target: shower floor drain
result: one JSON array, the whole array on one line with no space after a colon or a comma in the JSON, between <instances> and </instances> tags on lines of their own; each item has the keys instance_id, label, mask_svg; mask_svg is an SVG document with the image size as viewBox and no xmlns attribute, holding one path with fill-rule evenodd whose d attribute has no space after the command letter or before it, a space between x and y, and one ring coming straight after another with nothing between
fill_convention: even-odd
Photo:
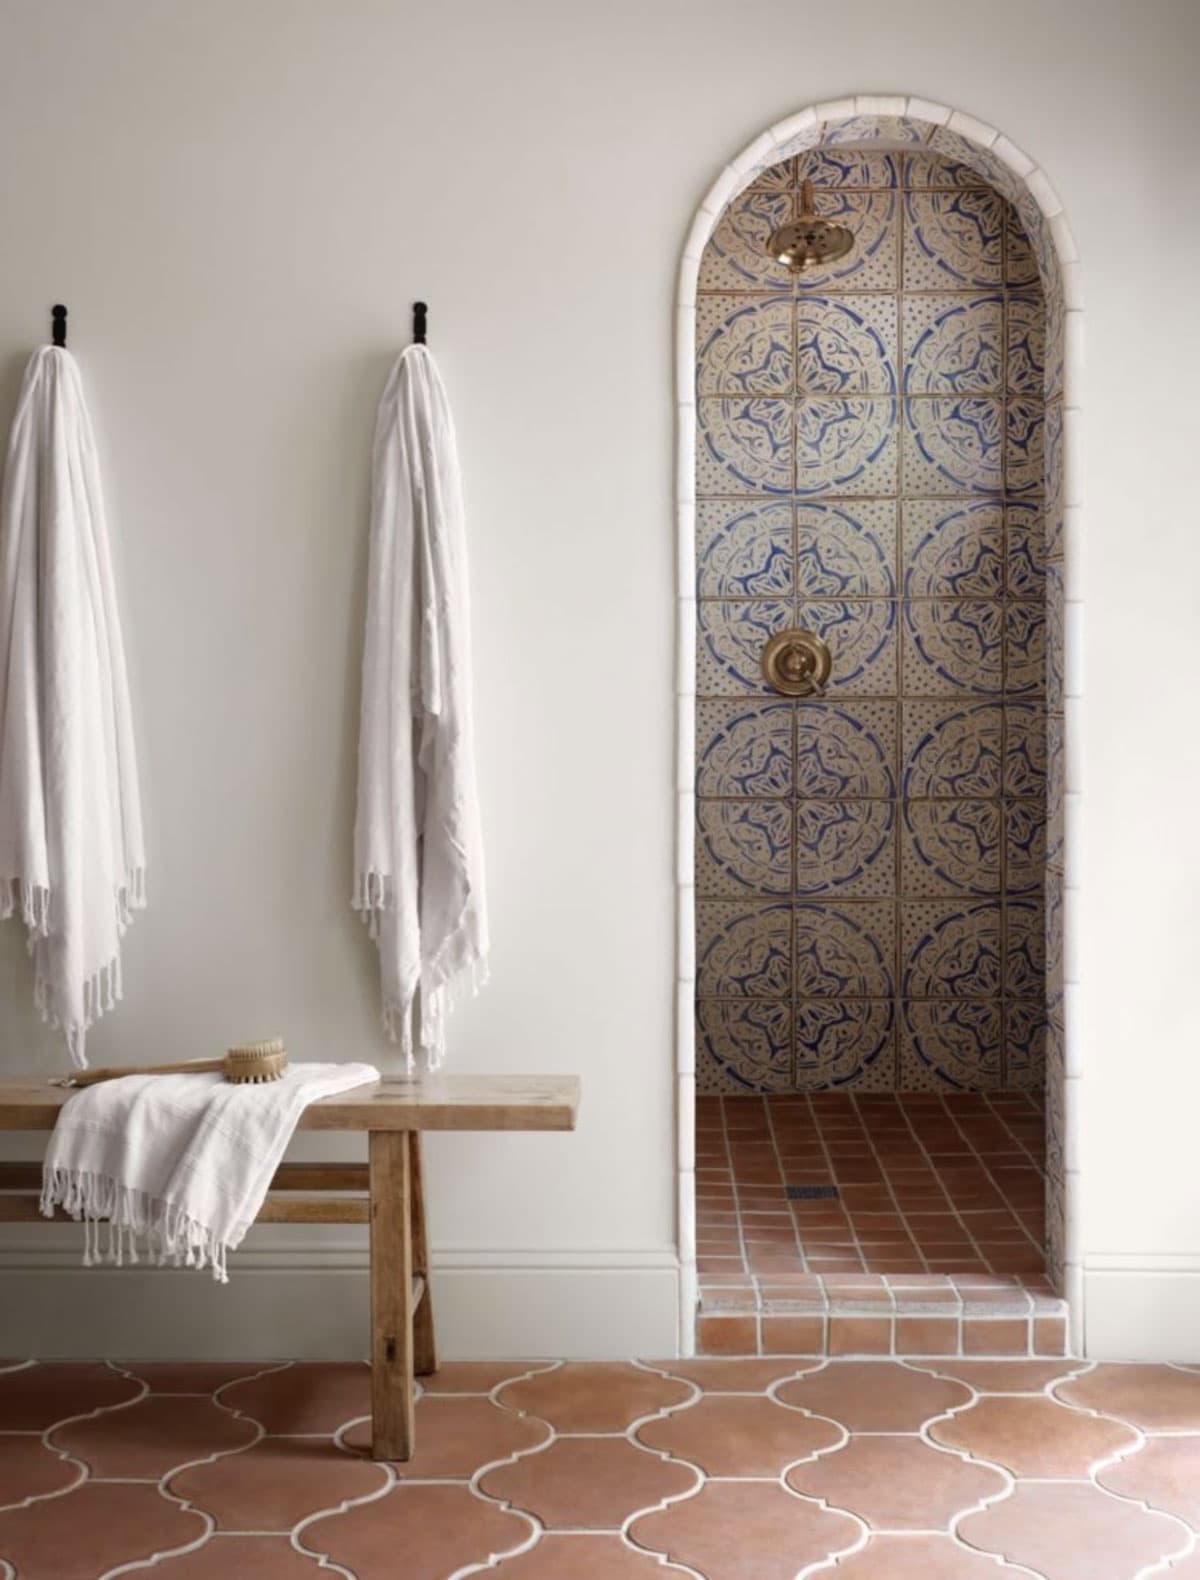
<instances>
[{"instance_id":1,"label":"shower floor drain","mask_svg":"<svg viewBox=\"0 0 1200 1580\"><path fill-rule=\"evenodd\" d=\"M837 1199L839 1195L839 1188L835 1185L790 1185L785 1188L786 1199L797 1200Z\"/></svg>"}]
</instances>

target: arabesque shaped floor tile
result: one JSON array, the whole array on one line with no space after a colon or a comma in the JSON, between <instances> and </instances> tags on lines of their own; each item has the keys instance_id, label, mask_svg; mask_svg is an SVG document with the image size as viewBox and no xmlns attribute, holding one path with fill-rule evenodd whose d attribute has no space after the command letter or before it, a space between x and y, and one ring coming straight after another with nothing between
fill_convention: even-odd
<instances>
[{"instance_id":1,"label":"arabesque shaped floor tile","mask_svg":"<svg viewBox=\"0 0 1200 1580\"><path fill-rule=\"evenodd\" d=\"M388 1485L389 1476L382 1466L340 1450L327 1438L282 1437L264 1439L243 1452L179 1471L167 1483L171 1493L212 1516L218 1529L226 1531L287 1532L300 1520L318 1510L335 1509L343 1502L372 1496Z\"/></svg>"},{"instance_id":2,"label":"arabesque shaped floor tile","mask_svg":"<svg viewBox=\"0 0 1200 1580\"><path fill-rule=\"evenodd\" d=\"M627 1364L569 1362L549 1372L505 1386L497 1397L507 1408L523 1410L545 1420L559 1433L621 1433L639 1419L693 1398L693 1390L685 1383Z\"/></svg>"},{"instance_id":3,"label":"arabesque shaped floor tile","mask_svg":"<svg viewBox=\"0 0 1200 1580\"><path fill-rule=\"evenodd\" d=\"M630 1547L619 1536L603 1535L547 1533L541 1537L536 1547L515 1557L503 1560L494 1572L498 1580L670 1580L685 1573L673 1567L663 1568L655 1557Z\"/></svg>"},{"instance_id":4,"label":"arabesque shaped floor tile","mask_svg":"<svg viewBox=\"0 0 1200 1580\"><path fill-rule=\"evenodd\" d=\"M1165 1436L1150 1438L1137 1453L1099 1472L1097 1479L1102 1487L1121 1495L1143 1501L1151 1507L1179 1517L1200 1533L1200 1436Z\"/></svg>"},{"instance_id":5,"label":"arabesque shaped floor tile","mask_svg":"<svg viewBox=\"0 0 1200 1580\"><path fill-rule=\"evenodd\" d=\"M231 1384L222 1390L220 1403L257 1421L269 1435L332 1433L343 1425L370 1412L370 1370L364 1363L305 1363Z\"/></svg>"},{"instance_id":6,"label":"arabesque shaped floor tile","mask_svg":"<svg viewBox=\"0 0 1200 1580\"><path fill-rule=\"evenodd\" d=\"M965 1412L931 1426L930 1435L938 1442L1008 1468L1015 1476L1045 1479L1084 1479L1095 1466L1137 1446L1139 1434L1123 1423L1070 1408L1046 1396L986 1396Z\"/></svg>"},{"instance_id":7,"label":"arabesque shaped floor tile","mask_svg":"<svg viewBox=\"0 0 1200 1580\"><path fill-rule=\"evenodd\" d=\"M796 1466L785 1477L794 1489L857 1515L874 1530L895 1532L947 1530L961 1512L1004 1492L1008 1484L1001 1473L989 1467L965 1463L955 1455L936 1450L915 1436L884 1435L856 1437L845 1447L812 1463Z\"/></svg>"},{"instance_id":8,"label":"arabesque shaped floor tile","mask_svg":"<svg viewBox=\"0 0 1200 1580\"><path fill-rule=\"evenodd\" d=\"M789 1359L736 1359L699 1357L691 1360L652 1362L654 1366L676 1378L692 1382L709 1393L748 1392L762 1392L781 1379L792 1377L821 1365L821 1361Z\"/></svg>"},{"instance_id":9,"label":"arabesque shaped floor tile","mask_svg":"<svg viewBox=\"0 0 1200 1580\"><path fill-rule=\"evenodd\" d=\"M791 1580L808 1565L852 1548L861 1539L861 1526L846 1515L794 1497L775 1481L708 1481L696 1496L636 1520L628 1533L641 1546L697 1571L708 1580Z\"/></svg>"},{"instance_id":10,"label":"arabesque shaped floor tile","mask_svg":"<svg viewBox=\"0 0 1200 1580\"><path fill-rule=\"evenodd\" d=\"M1168 1573L1172 1580L1200 1580L1200 1546L1189 1555L1170 1563Z\"/></svg>"},{"instance_id":11,"label":"arabesque shaped floor tile","mask_svg":"<svg viewBox=\"0 0 1200 1580\"><path fill-rule=\"evenodd\" d=\"M920 1359L909 1363L914 1367L938 1376L959 1381L981 1393L1010 1394L1041 1393L1050 1384L1066 1379L1084 1363L1078 1361L1062 1360L973 1360L948 1358L944 1360Z\"/></svg>"},{"instance_id":12,"label":"arabesque shaped floor tile","mask_svg":"<svg viewBox=\"0 0 1200 1580\"><path fill-rule=\"evenodd\" d=\"M1114 1498L1089 1482L1019 1483L1009 1498L985 1511L968 1516L957 1528L958 1537L982 1551L1028 1567L1052 1580L1135 1580L1147 1566L1170 1556L1188 1551L1191 1535L1179 1521Z\"/></svg>"},{"instance_id":13,"label":"arabesque shaped floor tile","mask_svg":"<svg viewBox=\"0 0 1200 1580\"><path fill-rule=\"evenodd\" d=\"M87 1471L44 1446L39 1434L0 1435L0 1509L19 1505L27 1499L61 1491L84 1479Z\"/></svg>"},{"instance_id":14,"label":"arabesque shaped floor tile","mask_svg":"<svg viewBox=\"0 0 1200 1580\"><path fill-rule=\"evenodd\" d=\"M119 1362L119 1369L146 1383L153 1393L172 1394L211 1394L236 1381L246 1380L264 1371L277 1369L266 1363L184 1362Z\"/></svg>"},{"instance_id":15,"label":"arabesque shaped floor tile","mask_svg":"<svg viewBox=\"0 0 1200 1580\"><path fill-rule=\"evenodd\" d=\"M789 1464L840 1442L843 1436L839 1428L828 1421L812 1418L778 1403L767 1395L713 1395L706 1395L695 1405L638 1428L637 1439L647 1446L698 1466L709 1475L721 1477L777 1477Z\"/></svg>"},{"instance_id":16,"label":"arabesque shaped floor tile","mask_svg":"<svg viewBox=\"0 0 1200 1580\"><path fill-rule=\"evenodd\" d=\"M478 1484L483 1492L536 1516L549 1529L618 1530L632 1514L693 1491L701 1479L692 1467L663 1460L629 1442L625 1437L561 1437L544 1451L487 1471Z\"/></svg>"},{"instance_id":17,"label":"arabesque shaped floor tile","mask_svg":"<svg viewBox=\"0 0 1200 1580\"><path fill-rule=\"evenodd\" d=\"M127 1406L55 1428L49 1435L50 1444L85 1461L94 1477L121 1479L157 1479L171 1470L187 1463L247 1447L259 1435L255 1424L221 1409L209 1396L150 1395Z\"/></svg>"},{"instance_id":18,"label":"arabesque shaped floor tile","mask_svg":"<svg viewBox=\"0 0 1200 1580\"><path fill-rule=\"evenodd\" d=\"M487 1394L502 1383L520 1378L529 1372L538 1372L545 1369L542 1363L517 1361L465 1361L442 1363L435 1373L418 1379L422 1390L427 1393Z\"/></svg>"},{"instance_id":19,"label":"arabesque shaped floor tile","mask_svg":"<svg viewBox=\"0 0 1200 1580\"><path fill-rule=\"evenodd\" d=\"M950 1535L910 1536L873 1535L863 1550L841 1560L836 1571L836 1580L1029 1580L1028 1572L1015 1569L964 1547Z\"/></svg>"},{"instance_id":20,"label":"arabesque shaped floor tile","mask_svg":"<svg viewBox=\"0 0 1200 1580\"><path fill-rule=\"evenodd\" d=\"M318 1559L298 1553L285 1536L260 1536L214 1533L203 1546L191 1552L167 1559L147 1572L147 1579L160 1580L323 1580L327 1580L331 1572L321 1567Z\"/></svg>"},{"instance_id":21,"label":"arabesque shaped floor tile","mask_svg":"<svg viewBox=\"0 0 1200 1580\"><path fill-rule=\"evenodd\" d=\"M392 1463L396 1477L407 1480L442 1479L468 1480L480 1467L547 1443L552 1435L544 1421L504 1409L485 1397L448 1394L422 1397L415 1406L415 1450L409 1461ZM357 1423L343 1435L345 1446L369 1455L371 1436L370 1419Z\"/></svg>"},{"instance_id":22,"label":"arabesque shaped floor tile","mask_svg":"<svg viewBox=\"0 0 1200 1580\"><path fill-rule=\"evenodd\" d=\"M883 1432L915 1432L929 1419L969 1402L971 1395L967 1388L891 1362L835 1362L798 1380L782 1384L776 1394L781 1400L837 1421L850 1431Z\"/></svg>"},{"instance_id":23,"label":"arabesque shaped floor tile","mask_svg":"<svg viewBox=\"0 0 1200 1580\"><path fill-rule=\"evenodd\" d=\"M0 1373L0 1431L42 1431L62 1420L137 1399L144 1390L139 1384L99 1363L42 1363L32 1366Z\"/></svg>"},{"instance_id":24,"label":"arabesque shaped floor tile","mask_svg":"<svg viewBox=\"0 0 1200 1580\"><path fill-rule=\"evenodd\" d=\"M1142 1364L1127 1365L1103 1364L1090 1373L1057 1385L1054 1391L1059 1397L1118 1417L1149 1432L1178 1431L1200 1431L1200 1374L1164 1365Z\"/></svg>"},{"instance_id":25,"label":"arabesque shaped floor tile","mask_svg":"<svg viewBox=\"0 0 1200 1580\"><path fill-rule=\"evenodd\" d=\"M192 1544L204 1535L209 1525L199 1514L183 1511L151 1485L85 1482L72 1492L0 1514L0 1556L14 1568L20 1580L94 1580L119 1564L143 1560Z\"/></svg>"},{"instance_id":26,"label":"arabesque shaped floor tile","mask_svg":"<svg viewBox=\"0 0 1200 1580\"><path fill-rule=\"evenodd\" d=\"M446 1580L472 1564L482 1565L529 1542L534 1530L529 1521L483 1500L463 1486L448 1483L443 1485L401 1485L376 1502L311 1522L299 1534L300 1547L344 1566L359 1580Z\"/></svg>"}]
</instances>

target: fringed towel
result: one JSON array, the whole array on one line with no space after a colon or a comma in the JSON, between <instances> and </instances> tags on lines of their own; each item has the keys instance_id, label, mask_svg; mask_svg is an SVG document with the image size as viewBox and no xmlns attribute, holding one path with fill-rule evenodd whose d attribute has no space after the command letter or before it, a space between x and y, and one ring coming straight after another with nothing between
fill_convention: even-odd
<instances>
[{"instance_id":1,"label":"fringed towel","mask_svg":"<svg viewBox=\"0 0 1200 1580\"><path fill-rule=\"evenodd\" d=\"M293 1064L278 1082L232 1085L219 1074L139 1075L98 1083L71 1096L60 1111L44 1160L41 1210L49 1216L59 1206L85 1225L85 1267L101 1261L137 1263L141 1254L158 1263L211 1268L215 1280L227 1282L226 1254L237 1247L253 1222L301 1114L310 1103L378 1079L378 1071L367 1064Z\"/></svg>"},{"instance_id":2,"label":"fringed towel","mask_svg":"<svg viewBox=\"0 0 1200 1580\"><path fill-rule=\"evenodd\" d=\"M94 439L76 361L64 348L44 347L34 354L26 370L9 444L0 499L0 919L17 916L24 922L34 963L36 1003L44 1018L64 1031L72 1062L84 1066L86 1030L121 996L120 939L133 911L145 903L145 863L130 705Z\"/></svg>"},{"instance_id":3,"label":"fringed towel","mask_svg":"<svg viewBox=\"0 0 1200 1580\"><path fill-rule=\"evenodd\" d=\"M446 1007L463 986L476 990L486 979L488 946L482 849L473 758L468 590L463 510L453 423L443 385L428 349L413 344L400 355L381 398L375 431L367 623L364 651L353 906L362 913L379 948L385 1032L402 1047L410 1072L417 1046L429 1068L436 1068L444 1055Z\"/></svg>"}]
</instances>

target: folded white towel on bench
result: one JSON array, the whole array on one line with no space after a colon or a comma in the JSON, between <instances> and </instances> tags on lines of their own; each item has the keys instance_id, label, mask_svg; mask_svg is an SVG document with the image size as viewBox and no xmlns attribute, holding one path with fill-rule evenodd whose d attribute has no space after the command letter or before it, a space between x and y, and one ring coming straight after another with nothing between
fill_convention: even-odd
<instances>
[{"instance_id":1,"label":"folded white towel on bench","mask_svg":"<svg viewBox=\"0 0 1200 1580\"><path fill-rule=\"evenodd\" d=\"M377 1069L365 1064L293 1063L279 1081L259 1084L232 1084L219 1073L126 1076L82 1089L63 1104L44 1161L41 1211L49 1217L58 1206L85 1224L84 1264L138 1262L140 1251L160 1263L211 1268L215 1279L227 1283L226 1254L237 1247L260 1210L270 1182L304 1109L312 1102L380 1079ZM109 1223L107 1249L100 1251L100 1224Z\"/></svg>"}]
</instances>

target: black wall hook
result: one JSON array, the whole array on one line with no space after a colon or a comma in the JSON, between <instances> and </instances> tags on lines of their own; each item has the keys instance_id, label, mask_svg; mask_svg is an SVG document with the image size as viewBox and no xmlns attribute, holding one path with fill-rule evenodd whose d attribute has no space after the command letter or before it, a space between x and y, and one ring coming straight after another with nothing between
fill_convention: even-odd
<instances>
[{"instance_id":1,"label":"black wall hook","mask_svg":"<svg viewBox=\"0 0 1200 1580\"><path fill-rule=\"evenodd\" d=\"M68 310L65 305L57 304L52 307L52 342L55 347L66 347L66 323Z\"/></svg>"},{"instance_id":2,"label":"black wall hook","mask_svg":"<svg viewBox=\"0 0 1200 1580\"><path fill-rule=\"evenodd\" d=\"M427 339L427 321L428 305L422 301L418 301L413 304L413 340L415 344L425 344Z\"/></svg>"}]
</instances>

